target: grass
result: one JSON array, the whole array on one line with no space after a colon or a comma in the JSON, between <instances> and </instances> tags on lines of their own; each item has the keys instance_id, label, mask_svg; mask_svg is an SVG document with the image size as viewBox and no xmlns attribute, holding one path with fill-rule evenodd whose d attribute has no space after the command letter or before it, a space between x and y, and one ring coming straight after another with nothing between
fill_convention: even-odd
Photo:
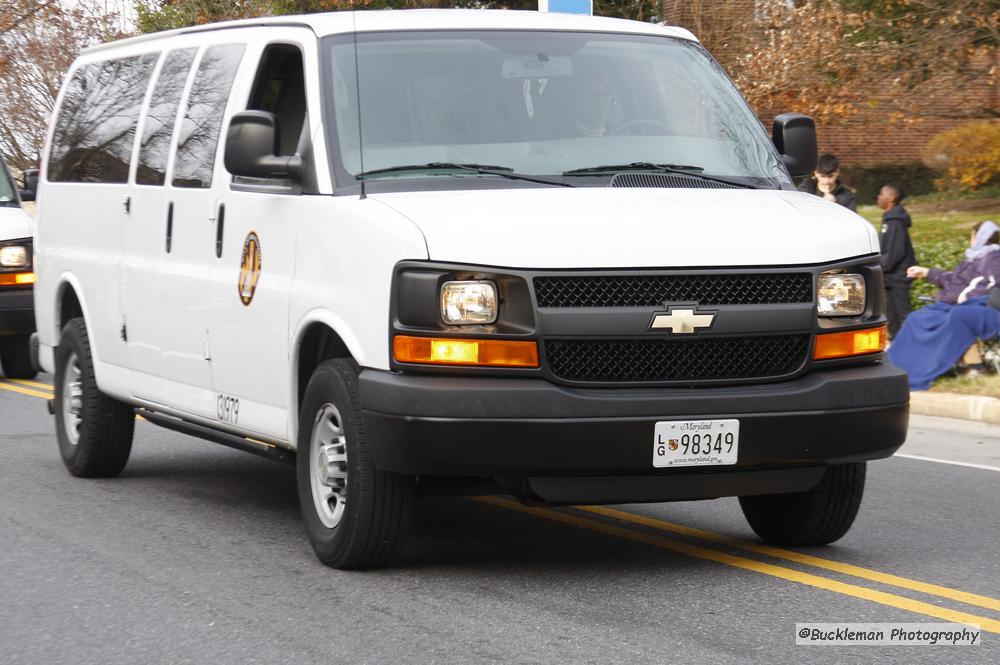
<instances>
[{"instance_id":1,"label":"grass","mask_svg":"<svg viewBox=\"0 0 1000 665\"><path fill-rule=\"evenodd\" d=\"M1000 397L1000 375L994 374L985 374L977 376L944 376L936 380L930 389L931 392L941 392L968 395L978 395Z\"/></svg>"},{"instance_id":2,"label":"grass","mask_svg":"<svg viewBox=\"0 0 1000 665\"><path fill-rule=\"evenodd\" d=\"M911 237L920 259L920 245L931 242L954 242L966 246L973 225L989 218L1000 225L1000 197L944 200L940 199L927 201L925 196L911 203L904 201L904 205L910 213L913 223L911 230ZM861 206L858 212L876 227L880 227L882 210L875 206Z\"/></svg>"}]
</instances>

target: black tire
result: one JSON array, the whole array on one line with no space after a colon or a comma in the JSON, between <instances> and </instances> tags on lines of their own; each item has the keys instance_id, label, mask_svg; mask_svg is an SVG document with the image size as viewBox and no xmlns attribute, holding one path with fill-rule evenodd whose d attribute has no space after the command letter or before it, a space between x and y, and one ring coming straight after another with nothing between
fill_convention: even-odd
<instances>
[{"instance_id":1,"label":"black tire","mask_svg":"<svg viewBox=\"0 0 1000 665\"><path fill-rule=\"evenodd\" d=\"M412 477L379 470L373 464L367 445L360 409L357 383L358 367L351 359L333 359L321 363L314 372L306 389L300 413L297 455L297 480L299 499L307 536L319 560L329 566L341 569L371 568L385 565L400 553L409 531L414 497L414 481ZM332 436L333 445L324 445L324 434L340 429L342 437ZM334 456L346 455L346 461L335 460L321 452L324 447ZM328 469L334 469L335 480L324 482L318 479L331 477ZM338 492L337 496L323 497L324 492ZM332 426L331 430L321 430L326 425Z\"/></svg>"},{"instance_id":2,"label":"black tire","mask_svg":"<svg viewBox=\"0 0 1000 665\"><path fill-rule=\"evenodd\" d=\"M129 458L134 434L134 414L130 407L100 392L95 377L87 330L82 318L73 318L65 325L60 342L55 352L54 408L59 449L66 467L72 475L80 477L113 477L122 472ZM70 412L67 402L71 405L76 398L69 393L78 390L77 413ZM67 376L79 372L78 380ZM74 416L80 419L75 423Z\"/></svg>"},{"instance_id":3,"label":"black tire","mask_svg":"<svg viewBox=\"0 0 1000 665\"><path fill-rule=\"evenodd\" d=\"M2 367L4 376L11 378L32 379L39 373L32 365L30 357L30 335L16 335L12 336L0 337L0 363Z\"/></svg>"},{"instance_id":4,"label":"black tire","mask_svg":"<svg viewBox=\"0 0 1000 665\"><path fill-rule=\"evenodd\" d=\"M821 481L808 492L740 497L740 505L747 520L754 531L766 542L786 546L817 546L832 543L846 534L854 522L862 500L866 473L866 462L828 466Z\"/></svg>"}]
</instances>

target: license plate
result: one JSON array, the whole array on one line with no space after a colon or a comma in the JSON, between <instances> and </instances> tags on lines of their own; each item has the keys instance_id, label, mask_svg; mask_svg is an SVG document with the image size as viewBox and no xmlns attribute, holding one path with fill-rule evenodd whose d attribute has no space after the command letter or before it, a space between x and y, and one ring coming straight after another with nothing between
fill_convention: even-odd
<instances>
[{"instance_id":1,"label":"license plate","mask_svg":"<svg viewBox=\"0 0 1000 665\"><path fill-rule=\"evenodd\" d=\"M655 424L653 448L653 466L657 468L684 466L729 465L737 463L739 436L739 421L735 419L720 420L672 421L660 421Z\"/></svg>"}]
</instances>

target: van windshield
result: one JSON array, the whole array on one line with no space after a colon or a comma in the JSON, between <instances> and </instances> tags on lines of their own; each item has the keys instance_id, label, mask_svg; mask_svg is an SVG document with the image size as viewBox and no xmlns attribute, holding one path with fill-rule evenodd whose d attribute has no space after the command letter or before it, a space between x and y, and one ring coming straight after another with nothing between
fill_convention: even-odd
<instances>
[{"instance_id":1,"label":"van windshield","mask_svg":"<svg viewBox=\"0 0 1000 665\"><path fill-rule=\"evenodd\" d=\"M676 38L622 34L541 31L425 31L363 34L334 36L325 40L328 129L335 128L334 165L340 182L360 175L367 180L438 176L481 177L485 170L554 178L575 184L655 165L757 186L774 187L791 181L760 123L717 64L695 43Z\"/></svg>"},{"instance_id":2,"label":"van windshield","mask_svg":"<svg viewBox=\"0 0 1000 665\"><path fill-rule=\"evenodd\" d=\"M0 206L17 206L17 200L14 186L9 173L5 165L0 160Z\"/></svg>"}]
</instances>

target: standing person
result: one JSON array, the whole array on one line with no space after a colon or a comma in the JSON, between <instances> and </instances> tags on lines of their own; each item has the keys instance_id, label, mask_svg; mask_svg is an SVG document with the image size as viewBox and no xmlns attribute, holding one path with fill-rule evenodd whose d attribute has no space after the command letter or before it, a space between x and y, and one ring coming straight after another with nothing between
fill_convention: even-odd
<instances>
[{"instance_id":1,"label":"standing person","mask_svg":"<svg viewBox=\"0 0 1000 665\"><path fill-rule=\"evenodd\" d=\"M905 194L898 184L886 184L881 189L877 199L877 205L884 210L881 229L881 260L884 276L889 339L893 339L910 311L910 288L912 280L907 274L907 269L917 263L909 232L912 223L909 214L901 204Z\"/></svg>"},{"instance_id":2,"label":"standing person","mask_svg":"<svg viewBox=\"0 0 1000 665\"><path fill-rule=\"evenodd\" d=\"M800 186L800 190L814 195L820 196L827 200L838 204L856 212L857 204L855 194L840 181L839 160L835 155L827 153L818 157L817 166L812 178L808 179Z\"/></svg>"}]
</instances>

